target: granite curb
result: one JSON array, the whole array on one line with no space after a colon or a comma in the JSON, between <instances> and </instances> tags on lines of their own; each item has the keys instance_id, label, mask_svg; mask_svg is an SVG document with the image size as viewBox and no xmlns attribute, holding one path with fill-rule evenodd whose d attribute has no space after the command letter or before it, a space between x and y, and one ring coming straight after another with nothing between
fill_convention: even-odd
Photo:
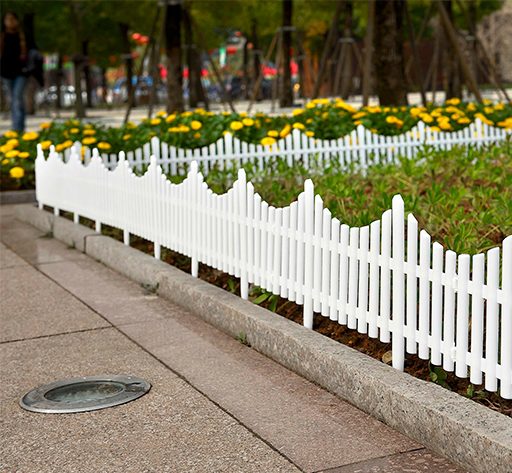
<instances>
[{"instance_id":1,"label":"granite curb","mask_svg":"<svg viewBox=\"0 0 512 473\"><path fill-rule=\"evenodd\" d=\"M295 323L181 271L148 255L105 236L101 236L87 228L39 210L34 205L20 205L14 210L17 217L47 232L53 220L54 236L69 243L70 235L83 241L75 241L76 248L83 248L88 255L137 282L155 287L159 295L187 310L233 337L243 332L253 348L290 369L325 388L398 431L474 473L509 473L512 462L512 419L502 415L437 385L420 380L390 367L366 355Z\"/></svg>"},{"instance_id":2,"label":"granite curb","mask_svg":"<svg viewBox=\"0 0 512 473\"><path fill-rule=\"evenodd\" d=\"M0 205L11 204L33 203L36 202L36 195L35 190L31 189L30 190L8 191L4 191L0 192Z\"/></svg>"}]
</instances>

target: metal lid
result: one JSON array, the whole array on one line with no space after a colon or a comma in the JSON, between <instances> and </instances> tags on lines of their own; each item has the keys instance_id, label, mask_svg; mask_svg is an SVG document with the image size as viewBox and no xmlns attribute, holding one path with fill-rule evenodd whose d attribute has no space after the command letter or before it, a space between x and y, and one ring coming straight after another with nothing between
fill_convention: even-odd
<instances>
[{"instance_id":1,"label":"metal lid","mask_svg":"<svg viewBox=\"0 0 512 473\"><path fill-rule=\"evenodd\" d=\"M151 388L151 384L136 376L108 375L106 376L93 376L76 378L59 381L36 388L28 393L20 399L20 406L28 411L43 413L76 413L102 409L119 405L132 401L146 394Z\"/></svg>"}]
</instances>

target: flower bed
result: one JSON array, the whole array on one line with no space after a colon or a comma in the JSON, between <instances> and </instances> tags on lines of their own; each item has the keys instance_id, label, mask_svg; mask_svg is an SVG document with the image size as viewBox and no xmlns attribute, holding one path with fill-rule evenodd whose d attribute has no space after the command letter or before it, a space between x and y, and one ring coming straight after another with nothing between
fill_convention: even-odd
<instances>
[{"instance_id":1,"label":"flower bed","mask_svg":"<svg viewBox=\"0 0 512 473\"><path fill-rule=\"evenodd\" d=\"M462 103L457 99L451 99L442 107L388 107L370 106L357 110L340 100L332 102L326 99L317 99L307 104L304 108L295 110L291 116L269 116L258 113L251 117L243 113L236 114L227 112L216 114L199 109L194 111L168 115L164 112L159 112L157 117L151 120L144 119L138 126L130 122L118 128L109 128L95 124L86 124L73 119L62 123L43 123L39 133L31 132L18 136L17 132L9 131L0 138L0 166L1 184L3 190L34 188L33 170L37 144L41 143L44 150L54 145L57 151L63 151L78 140L85 146L113 153L121 151L132 151L143 146L154 136L169 144L182 148L191 149L206 146L217 141L222 135L228 132L243 141L256 144L271 145L281 138L289 134L293 128L299 129L308 136L320 139L336 139L349 133L360 123L374 133L385 135L397 135L407 132L421 120L439 131L457 131L466 127L478 117L484 123L512 130L512 104L499 103L494 105L488 100L482 104Z\"/></svg>"}]
</instances>

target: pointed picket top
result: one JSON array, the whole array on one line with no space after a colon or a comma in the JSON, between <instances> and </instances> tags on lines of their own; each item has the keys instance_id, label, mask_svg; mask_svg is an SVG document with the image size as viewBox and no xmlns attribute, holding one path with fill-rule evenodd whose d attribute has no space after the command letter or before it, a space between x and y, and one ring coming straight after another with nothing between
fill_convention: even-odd
<instances>
[{"instance_id":1,"label":"pointed picket top","mask_svg":"<svg viewBox=\"0 0 512 473\"><path fill-rule=\"evenodd\" d=\"M125 162L126 156L126 155L124 151L120 151L118 159L118 164L121 164Z\"/></svg>"},{"instance_id":2,"label":"pointed picket top","mask_svg":"<svg viewBox=\"0 0 512 473\"><path fill-rule=\"evenodd\" d=\"M244 185L246 185L246 173L244 169L242 168L238 170L238 180Z\"/></svg>"}]
</instances>

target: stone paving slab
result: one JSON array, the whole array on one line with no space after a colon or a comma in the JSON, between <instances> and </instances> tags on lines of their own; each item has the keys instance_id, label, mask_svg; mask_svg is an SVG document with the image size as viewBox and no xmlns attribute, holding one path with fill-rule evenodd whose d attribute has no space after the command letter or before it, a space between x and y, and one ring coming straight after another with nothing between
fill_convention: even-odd
<instances>
[{"instance_id":1,"label":"stone paving slab","mask_svg":"<svg viewBox=\"0 0 512 473\"><path fill-rule=\"evenodd\" d=\"M14 225L14 218L7 217L1 219L0 228L1 238L3 243L10 249L32 264L36 264L72 260L80 260L87 259L87 256L71 247L64 245L55 239L32 226L18 221Z\"/></svg>"},{"instance_id":2,"label":"stone paving slab","mask_svg":"<svg viewBox=\"0 0 512 473\"><path fill-rule=\"evenodd\" d=\"M50 335L109 326L108 322L98 315L90 311L84 304L68 293L34 268L28 265L1 269L0 299L2 302L0 306L0 342L10 341Z\"/></svg>"},{"instance_id":3,"label":"stone paving slab","mask_svg":"<svg viewBox=\"0 0 512 473\"><path fill-rule=\"evenodd\" d=\"M420 473L458 473L462 471L445 459L425 449L416 451L363 462L358 464L327 470L321 473Z\"/></svg>"},{"instance_id":4,"label":"stone paving slab","mask_svg":"<svg viewBox=\"0 0 512 473\"><path fill-rule=\"evenodd\" d=\"M0 345L0 374L3 384L0 396L0 414L2 429L0 444L0 471L31 473L118 472L178 473L205 472L283 472L299 472L297 468L209 400L116 330L111 328L83 333L63 335ZM136 401L112 408L84 413L55 415L34 413L22 410L18 404L18 399L33 387L60 379L100 374L130 374L139 376L153 384L150 392Z\"/></svg>"},{"instance_id":5,"label":"stone paving slab","mask_svg":"<svg viewBox=\"0 0 512 473\"><path fill-rule=\"evenodd\" d=\"M69 261L47 264L41 264L37 267L45 274L92 308L116 326L131 323L137 323L172 317L175 311L184 313L183 309L173 306L173 311L169 312L169 303L135 282L129 280L100 263L89 258L79 261Z\"/></svg>"},{"instance_id":6,"label":"stone paving slab","mask_svg":"<svg viewBox=\"0 0 512 473\"><path fill-rule=\"evenodd\" d=\"M29 267L28 263L6 247L3 243L0 243L0 269L6 269L14 267L24 266L25 267Z\"/></svg>"}]
</instances>

